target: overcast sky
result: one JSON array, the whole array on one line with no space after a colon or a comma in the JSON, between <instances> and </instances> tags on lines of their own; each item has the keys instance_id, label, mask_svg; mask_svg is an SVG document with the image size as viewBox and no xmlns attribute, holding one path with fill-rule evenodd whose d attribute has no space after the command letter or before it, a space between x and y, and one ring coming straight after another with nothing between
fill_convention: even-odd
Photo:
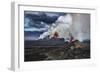
<instances>
[{"instance_id":1,"label":"overcast sky","mask_svg":"<svg viewBox=\"0 0 100 73\"><path fill-rule=\"evenodd\" d=\"M63 16L68 13L51 12L46 12L32 11L24 11L24 27L25 37L26 39L30 39L34 40L38 39L38 38L41 34L49 29L53 22L54 24L55 22L60 16ZM79 14L74 13L72 14L73 18L73 31L74 37L75 37L81 40L86 39L90 39L90 15L88 14L83 14L77 13Z\"/></svg>"}]
</instances>

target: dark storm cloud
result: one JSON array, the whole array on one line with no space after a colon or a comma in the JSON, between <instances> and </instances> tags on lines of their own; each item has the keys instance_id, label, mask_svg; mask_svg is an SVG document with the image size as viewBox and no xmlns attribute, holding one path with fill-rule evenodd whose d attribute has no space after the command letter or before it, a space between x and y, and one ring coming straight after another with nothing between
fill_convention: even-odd
<instances>
[{"instance_id":1,"label":"dark storm cloud","mask_svg":"<svg viewBox=\"0 0 100 73\"><path fill-rule=\"evenodd\" d=\"M28 37L28 40L31 36L35 38L31 38L34 39L38 39L39 35L48 30L48 29L52 24L53 23L57 20L59 16L63 15L66 13L52 12L47 12L33 11L24 11L24 24L25 38L27 39Z\"/></svg>"},{"instance_id":2,"label":"dark storm cloud","mask_svg":"<svg viewBox=\"0 0 100 73\"><path fill-rule=\"evenodd\" d=\"M31 37L31 40L37 40L41 34L49 29L53 22L53 25L57 19L61 16L65 15L67 13L53 12L47 12L33 11L24 11L24 30L25 34L24 32L25 36L25 39L30 39ZM75 38L80 40L89 39L90 39L90 14L72 13L73 19L73 32L72 32Z\"/></svg>"},{"instance_id":3,"label":"dark storm cloud","mask_svg":"<svg viewBox=\"0 0 100 73\"><path fill-rule=\"evenodd\" d=\"M39 12L29 11L25 11L24 14L25 14L25 18L29 18L34 21L39 22L40 21L44 22L48 24L54 23L56 21L58 17L65 14L66 13L62 13L52 12Z\"/></svg>"}]
</instances>

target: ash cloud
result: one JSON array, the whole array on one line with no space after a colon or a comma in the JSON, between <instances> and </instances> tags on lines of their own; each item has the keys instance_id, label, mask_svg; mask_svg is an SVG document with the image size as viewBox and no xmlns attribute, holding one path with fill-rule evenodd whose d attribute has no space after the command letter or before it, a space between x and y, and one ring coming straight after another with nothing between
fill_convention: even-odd
<instances>
[{"instance_id":1,"label":"ash cloud","mask_svg":"<svg viewBox=\"0 0 100 73\"><path fill-rule=\"evenodd\" d=\"M63 37L66 40L68 40L70 36L69 37L69 33L76 39L80 40L81 41L86 40L90 40L90 14L71 13L67 13L51 12L47 12L31 11L25 11L24 14L24 27L25 37L27 41L27 38L31 40L35 40L42 39L46 37L48 34L50 37L51 38L52 37L54 32L57 31L58 31L61 38ZM66 30L68 32L63 32Z\"/></svg>"}]
</instances>

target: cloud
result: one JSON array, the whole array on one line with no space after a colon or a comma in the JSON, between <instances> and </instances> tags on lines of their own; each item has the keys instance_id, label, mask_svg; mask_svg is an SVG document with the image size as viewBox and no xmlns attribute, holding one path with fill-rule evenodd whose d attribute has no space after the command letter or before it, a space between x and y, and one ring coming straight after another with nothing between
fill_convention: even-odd
<instances>
[{"instance_id":1,"label":"cloud","mask_svg":"<svg viewBox=\"0 0 100 73\"><path fill-rule=\"evenodd\" d=\"M25 15L24 18L24 31L27 32L41 32L43 33L38 33L38 36L35 35L37 34L31 33L30 35L33 34L32 37L35 37L32 39L36 38L39 39L37 38L42 38L42 39L49 35L49 36L53 36L51 35L56 31L58 31L60 33L60 37L61 37L65 38L66 35L66 38L70 36L68 34L67 32L70 31L67 29L71 28L69 26L73 27L73 30L72 28L70 29L72 34L75 38L76 39L80 39L78 40L82 41L86 39L90 39L90 15L88 14L70 13L72 14L68 13L70 14L66 13L65 15L65 13L53 12L47 12L31 11L25 11L24 14ZM29 35L25 35L25 37L29 36ZM65 25L62 24L67 24ZM66 32L64 32L65 30ZM71 26L72 25L74 26Z\"/></svg>"},{"instance_id":2,"label":"cloud","mask_svg":"<svg viewBox=\"0 0 100 73\"><path fill-rule=\"evenodd\" d=\"M69 39L70 38L70 34L69 36L70 30L69 32L70 27L72 24L72 18L71 14L67 14L63 16L61 16L57 19L55 23L53 23L51 27L48 31L43 33L44 34L41 34L39 38L42 39L48 36L50 36L50 38L54 36L55 32L57 32L59 36L58 38L64 38L65 40L65 41Z\"/></svg>"}]
</instances>

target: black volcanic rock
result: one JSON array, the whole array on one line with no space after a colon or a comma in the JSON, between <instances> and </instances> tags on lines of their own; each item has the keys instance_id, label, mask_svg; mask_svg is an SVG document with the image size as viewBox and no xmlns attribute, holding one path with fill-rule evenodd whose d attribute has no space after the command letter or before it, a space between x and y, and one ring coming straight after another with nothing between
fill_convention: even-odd
<instances>
[{"instance_id":1,"label":"black volcanic rock","mask_svg":"<svg viewBox=\"0 0 100 73\"><path fill-rule=\"evenodd\" d=\"M90 57L90 45L89 41L81 42L77 40L78 41L76 41L69 43L67 42L63 44L63 47L59 47L55 46L57 47L51 46L52 47L48 46L50 47L38 47L26 48L25 46L25 52L24 50L25 56L24 54L25 60L24 59L25 62L32 61L37 61L52 60L62 60L67 59L65 60L70 59L89 59ZM78 45L79 47L75 47ZM80 47L81 45L83 47ZM72 48L73 46L73 50Z\"/></svg>"},{"instance_id":2,"label":"black volcanic rock","mask_svg":"<svg viewBox=\"0 0 100 73\"><path fill-rule=\"evenodd\" d=\"M38 40L25 40L25 45L24 43L25 47L26 48L31 48L35 46L45 46L43 47L48 46L63 46L65 44L64 39L59 39L61 38L57 39L46 39L40 40L42 39Z\"/></svg>"}]
</instances>

